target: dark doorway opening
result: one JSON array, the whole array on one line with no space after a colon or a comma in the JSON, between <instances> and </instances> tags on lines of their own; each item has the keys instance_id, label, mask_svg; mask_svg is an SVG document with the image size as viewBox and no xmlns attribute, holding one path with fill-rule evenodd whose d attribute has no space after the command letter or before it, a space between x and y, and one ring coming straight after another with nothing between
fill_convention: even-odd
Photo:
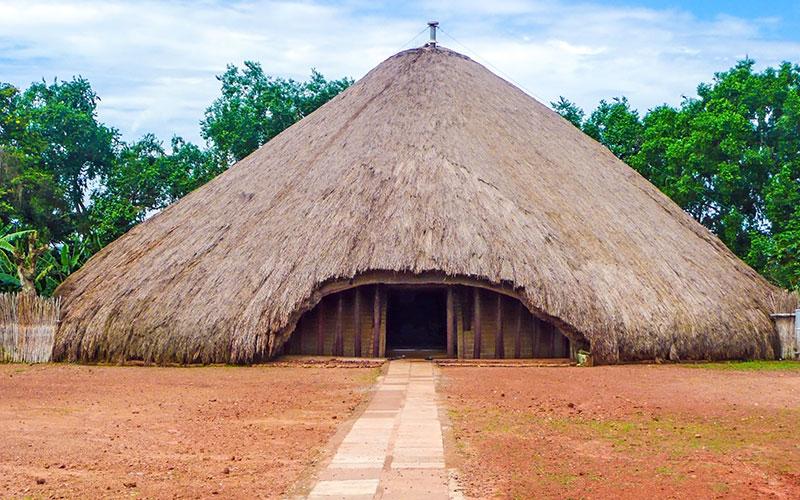
<instances>
[{"instance_id":1,"label":"dark doorway opening","mask_svg":"<svg viewBox=\"0 0 800 500\"><path fill-rule=\"evenodd\" d=\"M432 351L446 351L446 290L442 288L426 288L404 287L388 289L386 337L387 353L412 355L416 352L421 354Z\"/></svg>"}]
</instances>

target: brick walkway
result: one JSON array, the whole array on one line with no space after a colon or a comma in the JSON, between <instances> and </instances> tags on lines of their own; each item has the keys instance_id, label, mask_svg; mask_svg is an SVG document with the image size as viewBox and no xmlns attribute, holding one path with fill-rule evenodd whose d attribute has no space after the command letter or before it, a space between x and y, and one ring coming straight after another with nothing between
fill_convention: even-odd
<instances>
[{"instance_id":1,"label":"brick walkway","mask_svg":"<svg viewBox=\"0 0 800 500\"><path fill-rule=\"evenodd\" d=\"M362 416L357 420L341 444L328 467L319 474L318 480L308 497L309 500L352 499L448 499L448 478L444 463L442 434L435 397L433 364L425 361L396 360L389 363L388 372Z\"/></svg>"}]
</instances>

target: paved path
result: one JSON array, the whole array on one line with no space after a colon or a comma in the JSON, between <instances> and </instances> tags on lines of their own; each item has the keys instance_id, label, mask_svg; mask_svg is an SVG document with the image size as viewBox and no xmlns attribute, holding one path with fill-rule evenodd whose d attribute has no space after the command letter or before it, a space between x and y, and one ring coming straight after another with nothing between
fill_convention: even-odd
<instances>
[{"instance_id":1,"label":"paved path","mask_svg":"<svg viewBox=\"0 0 800 500\"><path fill-rule=\"evenodd\" d=\"M353 499L448 499L448 477L444 465L442 434L435 397L433 363L422 361L397 360L389 363L388 372L367 408L344 439L327 468L319 474L318 481L308 496L308 500Z\"/></svg>"}]
</instances>

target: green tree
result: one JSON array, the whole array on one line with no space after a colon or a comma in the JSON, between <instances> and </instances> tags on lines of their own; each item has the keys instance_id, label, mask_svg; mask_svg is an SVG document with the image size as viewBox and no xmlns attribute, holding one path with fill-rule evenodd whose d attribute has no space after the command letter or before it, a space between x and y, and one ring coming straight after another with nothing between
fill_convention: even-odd
<instances>
[{"instance_id":1,"label":"green tree","mask_svg":"<svg viewBox=\"0 0 800 500\"><path fill-rule=\"evenodd\" d=\"M638 166L671 172L681 197L679 203L716 234L736 253L764 273L769 268L775 270L767 275L784 286L792 283L792 272L778 241L785 240L792 227L800 185L800 168L798 148L800 141L800 100L798 67L785 63L779 69L768 68L761 73L754 73L752 60L744 60L726 72L716 74L713 83L699 85L697 99L686 100L670 125L671 137L664 133L662 119L672 113L663 112L648 122L655 130L648 138L662 143L657 147L650 147L650 156L640 161ZM775 251L782 254L780 269ZM754 237L760 240L756 246L752 245ZM795 252L794 261L800 256Z\"/></svg>"},{"instance_id":2,"label":"green tree","mask_svg":"<svg viewBox=\"0 0 800 500\"><path fill-rule=\"evenodd\" d=\"M613 98L611 103L601 100L597 109L593 111L582 127L583 131L607 147L618 157L624 161L628 162L640 151L643 137L644 128L636 110L632 110L626 98Z\"/></svg>"},{"instance_id":3,"label":"green tree","mask_svg":"<svg viewBox=\"0 0 800 500\"><path fill-rule=\"evenodd\" d=\"M215 100L205 113L205 117L201 124L201 134L218 153L225 167L242 159L285 129L313 111L352 84L350 78L328 81L314 69L308 82L299 82L265 75L260 64L248 60L241 71L235 65L228 65L226 73L217 77L221 84L221 97Z\"/></svg>"},{"instance_id":4,"label":"green tree","mask_svg":"<svg viewBox=\"0 0 800 500\"><path fill-rule=\"evenodd\" d=\"M171 144L171 152L169 156L170 174L167 184L167 195L172 200L177 200L215 177L224 171L226 167L218 158L213 149L203 149L179 137L173 137Z\"/></svg>"},{"instance_id":5,"label":"green tree","mask_svg":"<svg viewBox=\"0 0 800 500\"><path fill-rule=\"evenodd\" d=\"M89 217L92 230L101 246L111 242L154 213L164 208L211 179L223 170L211 150L203 150L179 137L173 137L170 153L165 150L161 141L152 134L146 134L137 142L123 145L112 166L101 177L101 187L95 190L92 196L93 205Z\"/></svg>"},{"instance_id":6,"label":"green tree","mask_svg":"<svg viewBox=\"0 0 800 500\"><path fill-rule=\"evenodd\" d=\"M576 127L582 129L585 114L583 110L575 104L568 100L561 95L558 102L551 102L551 106L553 110L566 119Z\"/></svg>"},{"instance_id":7,"label":"green tree","mask_svg":"<svg viewBox=\"0 0 800 500\"><path fill-rule=\"evenodd\" d=\"M92 197L93 205L89 219L94 233L104 246L126 232L153 212L161 209L174 200L171 195L170 182L176 182L173 164L164 150L161 142L152 134L147 134L140 140L131 144L124 144L111 167L105 170L101 177L102 187L94 192Z\"/></svg>"},{"instance_id":8,"label":"green tree","mask_svg":"<svg viewBox=\"0 0 800 500\"><path fill-rule=\"evenodd\" d=\"M30 111L23 106L22 97L16 87L0 83L0 222L4 226L10 224L20 226L40 228L48 232L59 233L62 227L69 225L66 219L69 214L69 210L64 191L50 171L39 160L40 143L36 137L28 132L30 120Z\"/></svg>"},{"instance_id":9,"label":"green tree","mask_svg":"<svg viewBox=\"0 0 800 500\"><path fill-rule=\"evenodd\" d=\"M33 84L22 96L23 104L30 113L29 133L35 136L39 143L39 153L42 166L53 175L58 183L64 190L76 229L83 234L88 234L86 201L89 194L89 184L110 168L114 161L117 131L97 121L97 103L99 99L93 91L88 81L82 78L75 78L71 81L54 82L51 86L44 82Z\"/></svg>"},{"instance_id":10,"label":"green tree","mask_svg":"<svg viewBox=\"0 0 800 500\"><path fill-rule=\"evenodd\" d=\"M71 81L54 82L51 86L43 82L35 83L22 94L11 85L0 85L0 179L2 183L0 212L3 222L13 222L22 226L38 228L46 239L63 240L76 230L84 234L89 233L87 202L91 185L114 161L117 133L97 120L96 110L98 98L85 79L75 78Z\"/></svg>"}]
</instances>

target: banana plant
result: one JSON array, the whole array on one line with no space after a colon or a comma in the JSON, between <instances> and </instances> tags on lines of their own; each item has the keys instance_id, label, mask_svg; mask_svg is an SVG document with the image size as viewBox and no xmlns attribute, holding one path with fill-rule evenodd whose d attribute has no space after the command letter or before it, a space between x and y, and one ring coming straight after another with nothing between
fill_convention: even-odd
<instances>
[{"instance_id":1,"label":"banana plant","mask_svg":"<svg viewBox=\"0 0 800 500\"><path fill-rule=\"evenodd\" d=\"M20 237L35 232L32 230L27 230L11 232L13 225L6 225L0 232L3 236L0 236L0 289L7 291L18 290L21 286L17 271L17 267L11 260L10 255L12 255L16 248L12 243Z\"/></svg>"},{"instance_id":2,"label":"banana plant","mask_svg":"<svg viewBox=\"0 0 800 500\"><path fill-rule=\"evenodd\" d=\"M57 252L55 256L51 254L46 260L51 267L60 282L81 266L84 254L84 246L78 243L71 247L68 243L64 243Z\"/></svg>"},{"instance_id":3,"label":"banana plant","mask_svg":"<svg viewBox=\"0 0 800 500\"><path fill-rule=\"evenodd\" d=\"M62 244L60 248L54 249L42 257L42 267L37 278L37 287L43 295L50 295L60 283L64 281L69 275L78 270L91 255L90 241L77 241L71 246L67 243Z\"/></svg>"},{"instance_id":4,"label":"banana plant","mask_svg":"<svg viewBox=\"0 0 800 500\"><path fill-rule=\"evenodd\" d=\"M16 275L16 267L10 260L5 251L0 253L0 288L3 291L11 291L16 290L21 286L18 278Z\"/></svg>"},{"instance_id":5,"label":"banana plant","mask_svg":"<svg viewBox=\"0 0 800 500\"><path fill-rule=\"evenodd\" d=\"M12 242L21 236L35 232L34 230L26 230L9 233L9 231L14 228L12 225L8 225L2 229L3 236L0 237L0 249L8 252L12 252L16 249Z\"/></svg>"},{"instance_id":6,"label":"banana plant","mask_svg":"<svg viewBox=\"0 0 800 500\"><path fill-rule=\"evenodd\" d=\"M27 285L33 284L34 290L28 289L42 295L50 296L59 285L71 274L82 266L100 246L98 239L93 237L77 240L52 247L39 244L35 230L13 231L13 224L0 228L0 291L18 291L23 287L20 278L20 267L25 272ZM17 240L26 235L30 241L21 243Z\"/></svg>"}]
</instances>

